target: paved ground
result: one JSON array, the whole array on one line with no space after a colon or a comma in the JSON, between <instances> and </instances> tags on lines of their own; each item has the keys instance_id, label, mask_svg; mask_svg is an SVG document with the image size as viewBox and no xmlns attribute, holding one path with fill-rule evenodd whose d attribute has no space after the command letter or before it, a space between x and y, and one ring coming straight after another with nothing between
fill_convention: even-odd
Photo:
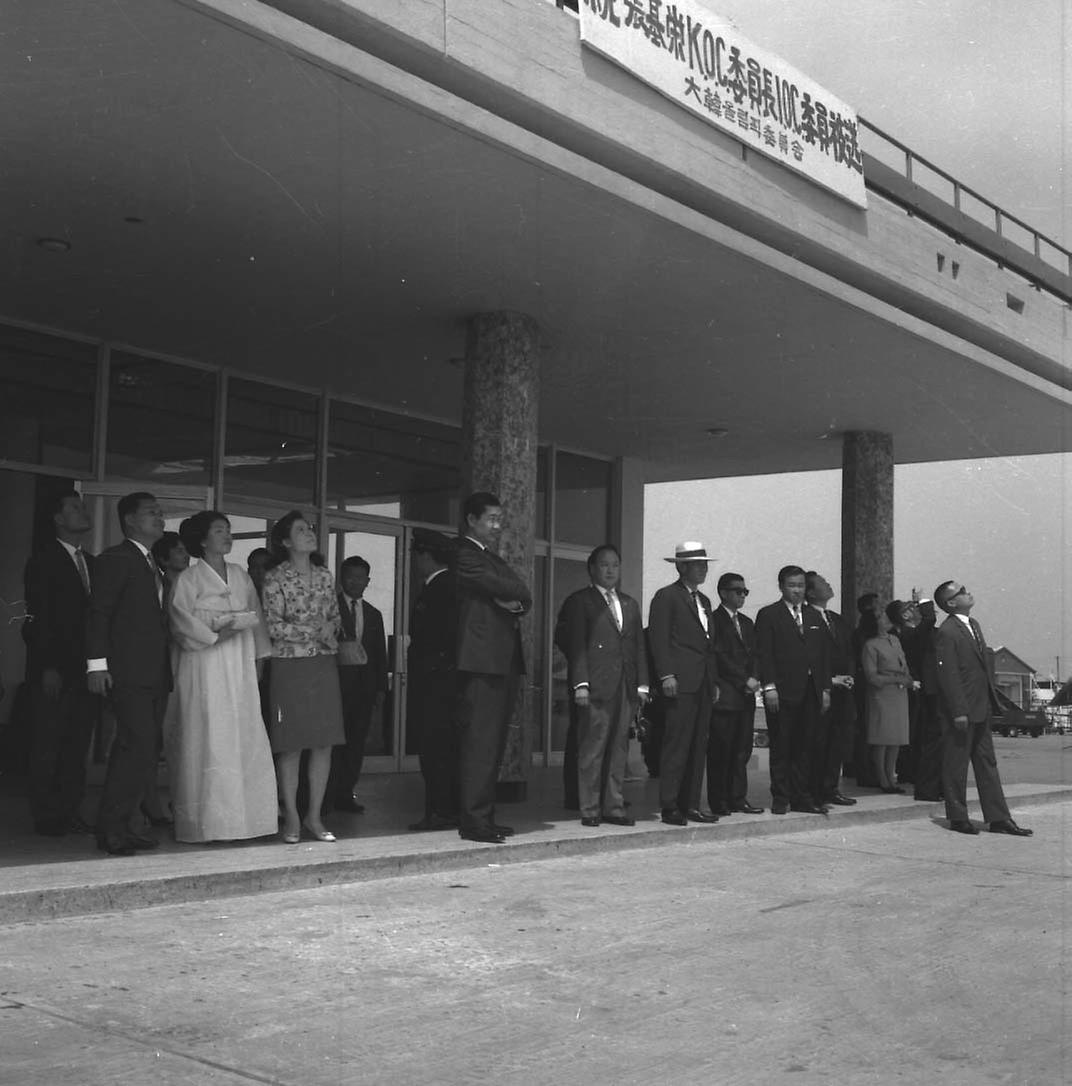
<instances>
[{"instance_id":1,"label":"paved ground","mask_svg":"<svg viewBox=\"0 0 1072 1086\"><path fill-rule=\"evenodd\" d=\"M748 839L694 838L690 844L497 866L490 850L485 865L457 871L8 927L0 951L0 1083L4 1086L242 1083L319 1084L652 1084L987 1083L1045 1086L1072 1081L1072 1002L1069 998L1071 802L1017 809L1019 821L1036 829L1034 839L955 836L927 817Z\"/></svg>"}]
</instances>

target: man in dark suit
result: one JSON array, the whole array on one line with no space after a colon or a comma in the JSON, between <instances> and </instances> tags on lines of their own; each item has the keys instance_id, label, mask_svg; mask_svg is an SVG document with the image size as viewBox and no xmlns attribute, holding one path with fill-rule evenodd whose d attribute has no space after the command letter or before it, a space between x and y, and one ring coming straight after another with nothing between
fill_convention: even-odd
<instances>
[{"instance_id":1,"label":"man in dark suit","mask_svg":"<svg viewBox=\"0 0 1072 1086\"><path fill-rule=\"evenodd\" d=\"M816 802L811 791L811 762L815 723L819 715L830 710L830 658L829 639L816 612L804 605L805 573L801 567L791 564L779 570L778 581L782 599L759 610L756 622L757 648L769 739L772 814L784 815L791 809L808 813L825 814L829 808Z\"/></svg>"},{"instance_id":2,"label":"man in dark suit","mask_svg":"<svg viewBox=\"0 0 1072 1086\"><path fill-rule=\"evenodd\" d=\"M934 600L921 599L917 604L921 620L910 636L902 642L912 676L921 682L921 690L918 696L917 751L914 778L914 799L925 802L936 802L942 799L941 782L943 751L941 716L939 708L940 693L935 642L937 625Z\"/></svg>"},{"instance_id":3,"label":"man in dark suit","mask_svg":"<svg viewBox=\"0 0 1072 1086\"><path fill-rule=\"evenodd\" d=\"M79 493L64 490L51 501L49 512L56 536L29 559L25 572L26 621L22 627L27 650L26 678L33 712L29 783L30 807L36 833L53 836L90 830L79 814L85 790L85 766L88 748L101 700L88 691L86 675L85 624L95 560L82 549L91 529L91 520Z\"/></svg>"},{"instance_id":4,"label":"man in dark suit","mask_svg":"<svg viewBox=\"0 0 1072 1086\"><path fill-rule=\"evenodd\" d=\"M717 664L719 697L711 712L707 754L707 788L709 805L714 814L722 816L737 812L755 814L762 813L764 808L753 806L748 799L747 765L752 754L754 739L755 695L759 687L754 624L740 609L749 593L742 575L731 571L721 575L716 586L721 603L712 615L714 650Z\"/></svg>"},{"instance_id":5,"label":"man in dark suit","mask_svg":"<svg viewBox=\"0 0 1072 1086\"><path fill-rule=\"evenodd\" d=\"M94 564L86 627L87 681L90 692L110 696L116 725L96 828L98 846L110 855L131 856L135 850L156 847L156 839L129 832L130 819L141 798L145 782L158 755L158 739L171 686L168 628L162 577L150 549L164 531L163 513L155 497L143 491L121 497L116 510L126 540L104 551Z\"/></svg>"},{"instance_id":6,"label":"man in dark suit","mask_svg":"<svg viewBox=\"0 0 1072 1086\"><path fill-rule=\"evenodd\" d=\"M971 762L983 815L991 832L1030 837L1032 831L1018 826L1010 815L1001 784L988 720L991 712L999 704L991 672L992 665L980 625L970 615L975 599L962 583L946 580L934 592L935 603L949 616L936 631L935 640L944 748L942 781L947 817L953 831L974 835L980 832L968 818L966 799L967 767Z\"/></svg>"},{"instance_id":7,"label":"man in dark suit","mask_svg":"<svg viewBox=\"0 0 1072 1086\"><path fill-rule=\"evenodd\" d=\"M408 827L413 831L432 831L458 827L458 738L455 713L457 616L456 585L449 569L452 558L452 541L439 532L416 528L412 543L415 569L423 584L413 609L407 660L408 699L407 732L415 741L425 785L425 817Z\"/></svg>"},{"instance_id":8,"label":"man in dark suit","mask_svg":"<svg viewBox=\"0 0 1072 1086\"><path fill-rule=\"evenodd\" d=\"M388 683L387 646L382 612L363 598L371 578L370 564L358 555L345 558L341 568L342 589L338 594L341 630L337 656L346 743L333 748L327 795L330 805L335 809L363 814L365 807L354 798L363 763L367 739L373 719L381 719Z\"/></svg>"},{"instance_id":9,"label":"man in dark suit","mask_svg":"<svg viewBox=\"0 0 1072 1086\"><path fill-rule=\"evenodd\" d=\"M814 570L806 574L806 601L821 619L822 627L828 638L831 678L830 709L816 721L811 780L811 794L818 804L845 806L856 805L856 799L843 794L840 789L843 764L852 762L854 754L856 711L854 689L855 660L853 654L853 631L841 615L827 607L835 593L828 581Z\"/></svg>"},{"instance_id":10,"label":"man in dark suit","mask_svg":"<svg viewBox=\"0 0 1072 1086\"><path fill-rule=\"evenodd\" d=\"M708 574L708 555L702 543L689 541L677 545L674 558L664 559L675 564L679 580L656 591L649 608L649 639L657 677L665 700L665 721L660 760L660 802L662 822L674 825L686 825L688 821L716 822L719 816L701 811L701 794L711 710L718 695L718 671L715 656L710 599L698 589Z\"/></svg>"},{"instance_id":11,"label":"man in dark suit","mask_svg":"<svg viewBox=\"0 0 1072 1086\"><path fill-rule=\"evenodd\" d=\"M503 512L498 498L487 492L476 492L463 505L464 533L458 540L456 556L456 582L458 609L457 667L460 744L460 836L469 840L501 844L514 830L494 822L495 787L505 747L508 727L524 665L519 619L532 608L531 591L506 562L490 550L500 536Z\"/></svg>"},{"instance_id":12,"label":"man in dark suit","mask_svg":"<svg viewBox=\"0 0 1072 1086\"><path fill-rule=\"evenodd\" d=\"M601 820L614 825L633 826L636 821L626 813L623 795L630 724L638 705L648 698L647 662L640 609L636 600L620 591L620 553L612 543L595 548L586 562L593 584L570 595L563 603L558 625L560 645L567 659L567 681L571 696L571 724L577 728L577 788L582 825L596 828Z\"/></svg>"}]
</instances>

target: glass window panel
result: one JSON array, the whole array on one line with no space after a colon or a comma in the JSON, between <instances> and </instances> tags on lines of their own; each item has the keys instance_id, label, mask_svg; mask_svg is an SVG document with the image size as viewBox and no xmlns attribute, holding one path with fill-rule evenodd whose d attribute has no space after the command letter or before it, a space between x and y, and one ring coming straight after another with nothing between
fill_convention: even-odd
<instances>
[{"instance_id":1,"label":"glass window panel","mask_svg":"<svg viewBox=\"0 0 1072 1086\"><path fill-rule=\"evenodd\" d=\"M328 504L334 507L371 515L394 517L455 527L459 518L458 494L460 487L460 429L443 424L425 421L341 401L333 401L330 410L327 474Z\"/></svg>"},{"instance_id":2,"label":"glass window panel","mask_svg":"<svg viewBox=\"0 0 1072 1086\"><path fill-rule=\"evenodd\" d=\"M569 708L570 694L567 681L567 660L557 647L553 647L551 677L551 751L564 751L566 735L569 723ZM557 557L553 559L553 573L554 579L552 589L554 622L557 617L566 598L572 593L587 586L590 581L585 561L571 558Z\"/></svg>"},{"instance_id":3,"label":"glass window panel","mask_svg":"<svg viewBox=\"0 0 1072 1086\"><path fill-rule=\"evenodd\" d=\"M305 508L313 504L315 495L318 416L318 399L315 395L232 377L228 382L226 431L224 457L224 491L227 496L253 496Z\"/></svg>"},{"instance_id":4,"label":"glass window panel","mask_svg":"<svg viewBox=\"0 0 1072 1086\"><path fill-rule=\"evenodd\" d=\"M96 395L96 347L51 336L0 326L0 459L70 470L73 476L85 477L91 473Z\"/></svg>"},{"instance_id":5,"label":"glass window panel","mask_svg":"<svg viewBox=\"0 0 1072 1086\"><path fill-rule=\"evenodd\" d=\"M217 376L215 372L115 351L110 362L106 449L106 474L110 477L173 485L207 485L211 482Z\"/></svg>"},{"instance_id":6,"label":"glass window panel","mask_svg":"<svg viewBox=\"0 0 1072 1086\"><path fill-rule=\"evenodd\" d=\"M555 533L557 541L594 546L608 539L609 507L612 465L606 461L560 452L556 459L555 500Z\"/></svg>"}]
</instances>

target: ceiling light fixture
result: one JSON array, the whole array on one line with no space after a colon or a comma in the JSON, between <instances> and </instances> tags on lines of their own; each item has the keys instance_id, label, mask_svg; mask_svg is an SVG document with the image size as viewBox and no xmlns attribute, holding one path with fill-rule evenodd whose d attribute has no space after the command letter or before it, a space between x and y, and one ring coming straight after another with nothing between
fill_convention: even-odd
<instances>
[{"instance_id":1,"label":"ceiling light fixture","mask_svg":"<svg viewBox=\"0 0 1072 1086\"><path fill-rule=\"evenodd\" d=\"M723 438L729 435L729 429L722 427L712 427L707 429L706 433L711 437L716 438Z\"/></svg>"},{"instance_id":2,"label":"ceiling light fixture","mask_svg":"<svg viewBox=\"0 0 1072 1086\"><path fill-rule=\"evenodd\" d=\"M41 237L36 240L37 246L49 252L60 253L65 253L71 250L71 243L65 239L56 237Z\"/></svg>"}]
</instances>

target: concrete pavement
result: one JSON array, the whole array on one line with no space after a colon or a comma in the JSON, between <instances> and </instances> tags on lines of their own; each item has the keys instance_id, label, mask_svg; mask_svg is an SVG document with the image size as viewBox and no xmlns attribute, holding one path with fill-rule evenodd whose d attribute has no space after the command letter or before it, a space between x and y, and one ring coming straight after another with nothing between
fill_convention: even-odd
<instances>
[{"instance_id":1,"label":"concrete pavement","mask_svg":"<svg viewBox=\"0 0 1072 1086\"><path fill-rule=\"evenodd\" d=\"M706 826L687 839L666 834L661 848L590 853L527 863L503 863L507 849L488 849L465 869L9 926L0 955L0 1085L270 1083L286 1086L494 1083L498 1086L538 1086L576 1081L594 1084L913 1084L1049 1086L1071 1081L1069 802L1017 807L1017 818L1037 831L1032 839L951 834L925 816L853 824L812 818L800 832L729 838Z\"/></svg>"}]
</instances>

